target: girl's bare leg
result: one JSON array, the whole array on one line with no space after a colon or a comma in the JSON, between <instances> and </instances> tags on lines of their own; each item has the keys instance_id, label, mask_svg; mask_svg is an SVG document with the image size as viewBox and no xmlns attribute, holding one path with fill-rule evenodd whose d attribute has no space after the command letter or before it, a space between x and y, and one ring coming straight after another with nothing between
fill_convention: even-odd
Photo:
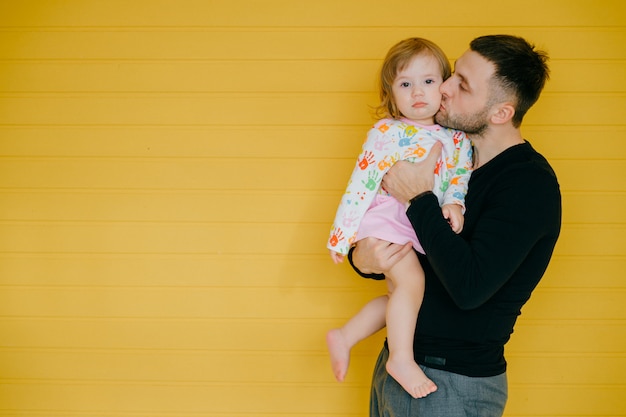
<instances>
[{"instance_id":1,"label":"girl's bare leg","mask_svg":"<svg viewBox=\"0 0 626 417\"><path fill-rule=\"evenodd\" d=\"M426 376L414 359L413 345L418 313L423 299L424 287L424 272L415 253L410 253L392 267L386 277L388 282L391 281L389 300L387 306L387 314L386 318L387 334L390 355L386 367L389 374L411 395L415 398L424 397L437 390L436 385Z\"/></svg>"},{"instance_id":2,"label":"girl's bare leg","mask_svg":"<svg viewBox=\"0 0 626 417\"><path fill-rule=\"evenodd\" d=\"M385 295L376 298L367 303L365 306L342 327L330 330L326 335L326 339L330 356L332 369L335 376L338 381L342 382L345 378L349 364L351 348L357 343L367 337L372 335L385 327L385 319L387 308L387 303L388 297Z\"/></svg>"}]
</instances>

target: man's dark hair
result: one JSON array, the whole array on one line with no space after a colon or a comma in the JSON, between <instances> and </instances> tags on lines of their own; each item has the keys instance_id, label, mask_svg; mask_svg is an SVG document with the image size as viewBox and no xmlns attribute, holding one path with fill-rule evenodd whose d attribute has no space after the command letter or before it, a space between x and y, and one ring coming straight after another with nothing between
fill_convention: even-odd
<instances>
[{"instance_id":1,"label":"man's dark hair","mask_svg":"<svg viewBox=\"0 0 626 417\"><path fill-rule=\"evenodd\" d=\"M470 49L478 53L486 59L495 65L495 80L508 94L512 94L515 100L515 114L512 120L514 126L519 127L525 114L532 105L537 101L546 82L549 78L548 57L547 52L536 50L534 45L529 43L524 38L508 35L489 35L475 38L470 44Z\"/></svg>"}]
</instances>

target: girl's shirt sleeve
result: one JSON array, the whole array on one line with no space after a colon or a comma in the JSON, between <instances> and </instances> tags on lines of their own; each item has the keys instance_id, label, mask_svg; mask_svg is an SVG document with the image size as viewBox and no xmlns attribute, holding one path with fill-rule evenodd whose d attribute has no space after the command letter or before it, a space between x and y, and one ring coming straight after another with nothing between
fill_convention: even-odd
<instances>
[{"instance_id":1,"label":"girl's shirt sleeve","mask_svg":"<svg viewBox=\"0 0 626 417\"><path fill-rule=\"evenodd\" d=\"M395 162L401 157L397 142L385 134L390 127L385 120L381 120L369 131L361 153L358 158L344 194L343 195L332 226L327 244L329 249L342 254L347 254L356 237L357 231L365 213L379 191L381 182L384 175Z\"/></svg>"},{"instance_id":2,"label":"girl's shirt sleeve","mask_svg":"<svg viewBox=\"0 0 626 417\"><path fill-rule=\"evenodd\" d=\"M472 169L472 155L473 149L470 140L463 131L452 130L453 147L454 146L452 154L446 160L446 172L444 181L442 182L443 200L441 205L450 204L456 204L461 205L465 211L465 196L467 193L469 180Z\"/></svg>"}]
</instances>

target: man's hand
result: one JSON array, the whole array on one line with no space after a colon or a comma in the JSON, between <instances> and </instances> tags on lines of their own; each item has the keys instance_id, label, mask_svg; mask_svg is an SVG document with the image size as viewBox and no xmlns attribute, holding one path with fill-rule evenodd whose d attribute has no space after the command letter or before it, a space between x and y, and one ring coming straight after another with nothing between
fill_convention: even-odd
<instances>
[{"instance_id":1,"label":"man's hand","mask_svg":"<svg viewBox=\"0 0 626 417\"><path fill-rule=\"evenodd\" d=\"M355 267L363 273L368 274L376 273L377 274L386 274L391 268L396 263L412 251L412 246L410 242L404 245L390 243L386 241L377 239L372 237L368 237L358 241L352 255L352 260Z\"/></svg>"},{"instance_id":2,"label":"man's hand","mask_svg":"<svg viewBox=\"0 0 626 417\"><path fill-rule=\"evenodd\" d=\"M434 174L436 167L441 155L442 144L437 142L424 160L418 163L411 163L407 161L399 161L393 165L383 178L382 182L382 186L386 191L400 202L405 203L409 201L416 196L424 192L433 190L434 186Z\"/></svg>"}]
</instances>

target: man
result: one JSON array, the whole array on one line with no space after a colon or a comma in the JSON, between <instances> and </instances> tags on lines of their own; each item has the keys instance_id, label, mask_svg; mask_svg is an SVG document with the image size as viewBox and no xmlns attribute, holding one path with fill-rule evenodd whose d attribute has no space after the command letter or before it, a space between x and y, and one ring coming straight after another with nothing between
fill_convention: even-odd
<instances>
[{"instance_id":1,"label":"man","mask_svg":"<svg viewBox=\"0 0 626 417\"><path fill-rule=\"evenodd\" d=\"M437 200L432 193L433 171L440 148L434 149L427 160L420 164L398 162L384 178L382 186L400 201L410 202L407 214L427 255L419 257L426 273L426 289L416 328L414 343L415 359L438 387L437 391L421 399L414 399L387 374L384 365L389 351L384 347L377 363L372 384L371 416L480 417L502 416L507 397L506 361L503 354L518 315L545 271L560 232L561 216L561 198L556 176L547 161L523 138L520 128L525 113L537 100L549 75L546 54L536 50L522 38L504 35L478 37L470 43L470 48L456 61L454 74L441 85L442 104L436 119L439 124L468 132L474 147L474 167L467 196L464 229L459 235L455 234L442 216ZM352 250L350 260L361 276L378 277L411 250L410 244L401 246L369 238L359 242Z\"/></svg>"}]
</instances>

